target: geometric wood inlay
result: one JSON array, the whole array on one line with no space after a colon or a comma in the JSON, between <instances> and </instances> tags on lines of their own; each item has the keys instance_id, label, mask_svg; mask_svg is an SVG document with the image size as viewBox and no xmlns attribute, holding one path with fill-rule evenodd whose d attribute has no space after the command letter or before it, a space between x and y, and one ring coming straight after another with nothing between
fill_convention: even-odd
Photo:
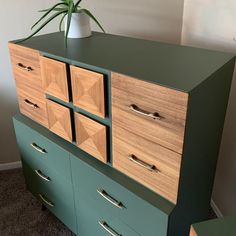
<instances>
[{"instance_id":1,"label":"geometric wood inlay","mask_svg":"<svg viewBox=\"0 0 236 236\"><path fill-rule=\"evenodd\" d=\"M57 61L44 57L40 56L40 62L42 77L42 83L46 93L50 95L54 96L66 102L69 102L68 85L67 81L66 64L61 62Z\"/></svg>"},{"instance_id":2,"label":"geometric wood inlay","mask_svg":"<svg viewBox=\"0 0 236 236\"><path fill-rule=\"evenodd\" d=\"M70 116L70 112L69 108L67 108L56 103L52 101L48 100L47 101L47 109L48 117L49 129L53 132L65 139L71 142L72 142L71 119Z\"/></svg>"},{"instance_id":3,"label":"geometric wood inlay","mask_svg":"<svg viewBox=\"0 0 236 236\"><path fill-rule=\"evenodd\" d=\"M94 157L105 163L107 162L107 154L106 133L106 126L92 120L80 114L76 113L75 112L75 116L76 134L77 146Z\"/></svg>"},{"instance_id":4,"label":"geometric wood inlay","mask_svg":"<svg viewBox=\"0 0 236 236\"><path fill-rule=\"evenodd\" d=\"M73 66L71 66L71 78L72 82L73 100L74 105L79 107L103 118L105 117L104 86L104 78L103 74L98 73L77 67Z\"/></svg>"}]
</instances>

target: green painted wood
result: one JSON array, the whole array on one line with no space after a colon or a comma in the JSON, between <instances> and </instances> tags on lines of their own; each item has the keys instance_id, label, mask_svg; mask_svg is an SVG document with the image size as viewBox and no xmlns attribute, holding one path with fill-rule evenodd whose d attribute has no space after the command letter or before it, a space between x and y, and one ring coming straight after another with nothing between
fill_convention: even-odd
<instances>
[{"instance_id":1,"label":"green painted wood","mask_svg":"<svg viewBox=\"0 0 236 236\"><path fill-rule=\"evenodd\" d=\"M151 205L128 190L102 173L93 168L74 156L71 157L72 169L72 176L75 193L75 203L77 207L78 218L83 218L81 211L80 213L82 199L86 199L86 201L90 203L87 208L88 212L90 209L102 215L107 213L109 218L115 217L124 222L141 235L156 236L167 236L168 215L157 208ZM122 202L125 207L124 209L119 209L102 197L97 191L102 189L111 196L118 201ZM77 222L80 228L81 223ZM91 234L83 234L87 236Z\"/></svg>"},{"instance_id":2,"label":"green painted wood","mask_svg":"<svg viewBox=\"0 0 236 236\"><path fill-rule=\"evenodd\" d=\"M59 32L38 36L19 44L27 47L39 50L46 56L72 64L78 64L83 67L92 68L101 68L105 70L116 72L134 77L143 80L154 83L185 92L189 92L202 83L202 82L235 56L234 55L225 53L196 48L169 44L119 36L94 32L92 37L81 39L68 39L68 48L65 47L64 40L64 32Z\"/></svg>"},{"instance_id":3,"label":"green painted wood","mask_svg":"<svg viewBox=\"0 0 236 236\"><path fill-rule=\"evenodd\" d=\"M196 232L198 236L235 236L236 234L236 216L227 216L229 217L225 217L217 219L207 221L194 224L193 227Z\"/></svg>"},{"instance_id":4,"label":"green painted wood","mask_svg":"<svg viewBox=\"0 0 236 236\"><path fill-rule=\"evenodd\" d=\"M184 236L189 234L190 225L195 222L199 222L208 219L212 191L216 167L220 145L226 111L231 84L235 61L233 58L232 60L219 70L214 73L206 80L189 94L189 101L187 115L187 119L184 142L184 150L181 167L178 197L177 205L170 217L169 229L168 236Z\"/></svg>"},{"instance_id":5,"label":"green painted wood","mask_svg":"<svg viewBox=\"0 0 236 236\"><path fill-rule=\"evenodd\" d=\"M23 124L14 120L14 125L17 141L22 157L30 164L35 166L39 166L43 165L59 173L66 179L70 179L71 177L69 154L59 146L47 139L39 133ZM37 146L45 151L45 153L41 153L32 147L31 144L36 144Z\"/></svg>"},{"instance_id":6,"label":"green painted wood","mask_svg":"<svg viewBox=\"0 0 236 236\"><path fill-rule=\"evenodd\" d=\"M73 192L71 179L66 181L62 176L55 172L51 171L49 175L51 181L49 182L43 180L36 175L34 171L29 164L22 159L22 164L28 190L32 192L46 207L74 232L77 232L76 218L75 213ZM43 195L47 199L55 205L53 207L46 204L42 200L39 196L39 194ZM44 171L46 170L41 170Z\"/></svg>"}]
</instances>

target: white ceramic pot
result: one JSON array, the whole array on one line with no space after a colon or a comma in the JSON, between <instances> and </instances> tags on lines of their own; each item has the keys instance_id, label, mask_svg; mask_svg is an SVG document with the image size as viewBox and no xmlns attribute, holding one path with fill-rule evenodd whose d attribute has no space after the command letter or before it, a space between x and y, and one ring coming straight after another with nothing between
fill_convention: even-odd
<instances>
[{"instance_id":1,"label":"white ceramic pot","mask_svg":"<svg viewBox=\"0 0 236 236\"><path fill-rule=\"evenodd\" d=\"M90 21L90 17L84 13L72 13L72 15L70 27L68 35L68 38L83 38L91 36L91 30ZM67 18L66 16L65 25L65 31L66 33L67 25Z\"/></svg>"}]
</instances>

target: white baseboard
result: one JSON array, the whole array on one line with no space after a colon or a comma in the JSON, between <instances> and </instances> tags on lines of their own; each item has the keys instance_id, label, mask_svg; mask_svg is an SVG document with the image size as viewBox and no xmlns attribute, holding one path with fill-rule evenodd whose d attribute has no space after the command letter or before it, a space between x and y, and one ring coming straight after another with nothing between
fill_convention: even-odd
<instances>
[{"instance_id":1,"label":"white baseboard","mask_svg":"<svg viewBox=\"0 0 236 236\"><path fill-rule=\"evenodd\" d=\"M219 218L223 217L223 215L221 211L212 198L211 202L211 206L217 217Z\"/></svg>"},{"instance_id":2,"label":"white baseboard","mask_svg":"<svg viewBox=\"0 0 236 236\"><path fill-rule=\"evenodd\" d=\"M0 164L0 171L5 170L15 169L18 168L22 167L22 165L21 161L17 161L17 162L6 163L4 164Z\"/></svg>"}]
</instances>

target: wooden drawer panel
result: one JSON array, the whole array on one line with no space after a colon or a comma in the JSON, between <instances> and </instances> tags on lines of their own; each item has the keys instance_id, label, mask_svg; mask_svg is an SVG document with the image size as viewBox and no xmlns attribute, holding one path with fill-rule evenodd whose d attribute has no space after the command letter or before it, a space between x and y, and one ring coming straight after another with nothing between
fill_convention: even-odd
<instances>
[{"instance_id":1,"label":"wooden drawer panel","mask_svg":"<svg viewBox=\"0 0 236 236\"><path fill-rule=\"evenodd\" d=\"M69 153L63 149L34 130L27 126L15 120L14 121L14 125L17 141L20 151L22 157L29 165L43 169L46 169L41 167L46 165L48 172L53 170L62 176L66 179L70 179L71 174L70 172L70 168Z\"/></svg>"},{"instance_id":2,"label":"wooden drawer panel","mask_svg":"<svg viewBox=\"0 0 236 236\"><path fill-rule=\"evenodd\" d=\"M144 137L149 140L158 143L163 146L176 152L182 153L185 125L186 114L187 108L188 94L170 89L154 84L149 83L119 74L113 73L112 76L112 106L113 124L118 125L139 135Z\"/></svg>"},{"instance_id":3,"label":"wooden drawer panel","mask_svg":"<svg viewBox=\"0 0 236 236\"><path fill-rule=\"evenodd\" d=\"M48 100L46 101L47 105L48 123L48 125L50 130L63 138L71 142L72 142L72 135L71 122L70 109L59 104L50 100Z\"/></svg>"},{"instance_id":4,"label":"wooden drawer panel","mask_svg":"<svg viewBox=\"0 0 236 236\"><path fill-rule=\"evenodd\" d=\"M35 50L18 45L10 43L9 44L9 48L12 65L12 67L15 79L20 82L24 80L25 81L31 86L35 88L35 89L42 88L42 84L40 67L39 56L39 51Z\"/></svg>"},{"instance_id":5,"label":"wooden drawer panel","mask_svg":"<svg viewBox=\"0 0 236 236\"><path fill-rule=\"evenodd\" d=\"M46 176L43 169L40 175L36 174L35 170L39 171L39 170L31 167L27 162L23 161L22 164L28 190L32 192L42 203L66 225L74 232L76 233L76 219L74 205L73 189L72 186L71 179L66 180L56 173L52 171ZM46 177L47 180L42 179Z\"/></svg>"},{"instance_id":6,"label":"wooden drawer panel","mask_svg":"<svg viewBox=\"0 0 236 236\"><path fill-rule=\"evenodd\" d=\"M114 181L103 173L98 171L80 160L77 157L71 156L72 175L75 193L75 202L77 206L84 199L88 202L90 202L87 211L94 210L99 213L99 216L103 216L106 213L113 217L118 219L127 225L140 235L147 236L167 236L168 215L164 212L145 201L134 194L126 188ZM103 196L98 192L98 191L102 192ZM79 208L77 208L78 214L79 216Z\"/></svg>"},{"instance_id":7,"label":"wooden drawer panel","mask_svg":"<svg viewBox=\"0 0 236 236\"><path fill-rule=\"evenodd\" d=\"M130 177L141 183L159 194L174 203L176 203L177 199L178 188L180 169L181 155L143 138L116 126L113 126L113 131L115 135L113 138L113 166Z\"/></svg>"},{"instance_id":8,"label":"wooden drawer panel","mask_svg":"<svg viewBox=\"0 0 236 236\"><path fill-rule=\"evenodd\" d=\"M68 85L67 77L66 64L62 62L51 59L44 57L40 56L40 63L42 76L43 88L45 89L45 93L56 97L66 102L69 102L69 98Z\"/></svg>"},{"instance_id":9,"label":"wooden drawer panel","mask_svg":"<svg viewBox=\"0 0 236 236\"><path fill-rule=\"evenodd\" d=\"M106 126L99 123L78 113L75 113L76 136L76 142L78 147L79 147L83 150L99 160L105 163L107 162L107 130Z\"/></svg>"},{"instance_id":10,"label":"wooden drawer panel","mask_svg":"<svg viewBox=\"0 0 236 236\"><path fill-rule=\"evenodd\" d=\"M46 99L44 98L44 94L37 90L31 88L23 83L20 83L16 82L17 88L18 101L20 110L21 113L29 117L35 121L45 126L46 127L48 127L47 113L46 108Z\"/></svg>"},{"instance_id":11,"label":"wooden drawer panel","mask_svg":"<svg viewBox=\"0 0 236 236\"><path fill-rule=\"evenodd\" d=\"M79 107L89 112L104 118L105 116L105 105L104 82L104 78L103 74L98 73L77 67L73 66L70 67L71 72L72 86L73 101L74 105Z\"/></svg>"}]
</instances>

